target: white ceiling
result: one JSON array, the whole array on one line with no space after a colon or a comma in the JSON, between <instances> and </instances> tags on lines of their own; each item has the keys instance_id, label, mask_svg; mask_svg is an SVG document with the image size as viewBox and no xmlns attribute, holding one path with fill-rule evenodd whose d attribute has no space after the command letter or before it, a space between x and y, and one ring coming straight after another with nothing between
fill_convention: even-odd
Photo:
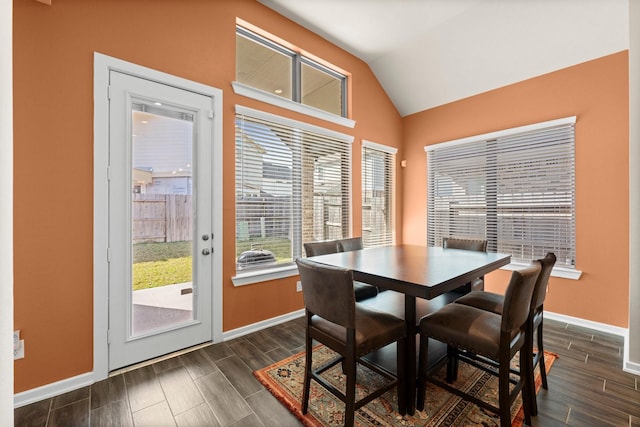
<instances>
[{"instance_id":1,"label":"white ceiling","mask_svg":"<svg viewBox=\"0 0 640 427\"><path fill-rule=\"evenodd\" d=\"M629 48L629 2L634 0L258 0L263 4L311 30L367 62L402 116L407 115L623 50Z\"/></svg>"}]
</instances>

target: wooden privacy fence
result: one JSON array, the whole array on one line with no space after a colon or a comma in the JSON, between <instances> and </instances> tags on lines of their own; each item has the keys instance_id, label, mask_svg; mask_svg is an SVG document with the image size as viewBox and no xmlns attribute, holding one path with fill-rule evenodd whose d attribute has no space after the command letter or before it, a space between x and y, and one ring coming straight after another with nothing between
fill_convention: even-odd
<instances>
[{"instance_id":1,"label":"wooden privacy fence","mask_svg":"<svg viewBox=\"0 0 640 427\"><path fill-rule=\"evenodd\" d=\"M344 223L343 206L340 196L327 195L326 193L320 193L307 198L310 202L297 209L292 206L292 198L267 196L263 197L247 196L236 199L236 206L237 240L243 241L261 238L276 238L291 239L294 232L292 223L298 216L302 226L302 241L326 240L342 238L347 227Z\"/></svg>"},{"instance_id":2,"label":"wooden privacy fence","mask_svg":"<svg viewBox=\"0 0 640 427\"><path fill-rule=\"evenodd\" d=\"M192 195L163 194L134 194L132 206L133 243L152 242L164 242L187 241L192 240Z\"/></svg>"}]
</instances>

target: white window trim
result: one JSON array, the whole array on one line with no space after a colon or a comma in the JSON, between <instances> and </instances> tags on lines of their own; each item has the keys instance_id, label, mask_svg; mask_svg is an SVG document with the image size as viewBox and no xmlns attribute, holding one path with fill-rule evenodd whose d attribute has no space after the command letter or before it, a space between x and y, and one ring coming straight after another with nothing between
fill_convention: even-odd
<instances>
[{"instance_id":1,"label":"white window trim","mask_svg":"<svg viewBox=\"0 0 640 427\"><path fill-rule=\"evenodd\" d=\"M394 147L392 147L378 143L362 139L363 148L368 148L372 149L391 154L397 154L398 149Z\"/></svg>"},{"instance_id":2,"label":"white window trim","mask_svg":"<svg viewBox=\"0 0 640 427\"><path fill-rule=\"evenodd\" d=\"M234 286L235 287L253 284L273 280L295 276L299 274L297 266L295 264L279 267L274 267L266 269L253 270L239 273L235 276L231 278Z\"/></svg>"},{"instance_id":3,"label":"white window trim","mask_svg":"<svg viewBox=\"0 0 640 427\"><path fill-rule=\"evenodd\" d=\"M354 136L331 130L318 126L312 125L308 123L265 112L263 111L240 105L236 105L235 110L236 114L243 114L260 119L266 120L307 131L314 132L329 137L346 140L345 142L353 143L354 139Z\"/></svg>"},{"instance_id":4,"label":"white window trim","mask_svg":"<svg viewBox=\"0 0 640 427\"><path fill-rule=\"evenodd\" d=\"M296 276L299 274L298 270L296 265L289 265L281 267L264 270L255 270L238 274L231 279L235 287L243 286L262 282ZM562 278L572 280L577 280L581 277L582 271L578 270L569 269L561 267L554 267L551 274L552 277ZM513 262L501 268L501 270L510 271L519 270L528 266L526 263L521 263Z\"/></svg>"},{"instance_id":5,"label":"white window trim","mask_svg":"<svg viewBox=\"0 0 640 427\"><path fill-rule=\"evenodd\" d=\"M234 81L232 85L235 94L243 96L276 106L323 120L349 128L354 128L356 123L355 121L344 117L329 113L325 111L284 98L259 89L254 88L242 83Z\"/></svg>"},{"instance_id":6,"label":"white window trim","mask_svg":"<svg viewBox=\"0 0 640 427\"><path fill-rule=\"evenodd\" d=\"M529 132L564 125L576 123L576 116L572 116L564 118L543 122L508 129L457 139L426 146L424 146L424 151L427 153L436 149L444 148L473 142L499 138L507 136L511 136L515 134Z\"/></svg>"},{"instance_id":7,"label":"white window trim","mask_svg":"<svg viewBox=\"0 0 640 427\"><path fill-rule=\"evenodd\" d=\"M561 267L555 267L552 269L551 276L554 277L563 278L573 280L579 280L583 271ZM511 262L511 263L501 268L501 270L505 270L510 271L519 270L528 266L529 265L525 263L515 262Z\"/></svg>"}]
</instances>

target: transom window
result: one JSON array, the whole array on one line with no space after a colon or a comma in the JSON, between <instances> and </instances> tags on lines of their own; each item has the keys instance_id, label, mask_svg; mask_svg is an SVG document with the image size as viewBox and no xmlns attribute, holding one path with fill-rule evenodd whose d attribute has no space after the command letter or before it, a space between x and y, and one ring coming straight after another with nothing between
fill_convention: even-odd
<instances>
[{"instance_id":1,"label":"transom window","mask_svg":"<svg viewBox=\"0 0 640 427\"><path fill-rule=\"evenodd\" d=\"M572 117L425 147L428 172L427 242L429 246L441 246L443 237L449 236L487 239L489 251L512 254L512 261L526 262L543 257L549 250L556 254L558 267L575 268L575 178L574 133L575 117Z\"/></svg>"},{"instance_id":2,"label":"transom window","mask_svg":"<svg viewBox=\"0 0 640 427\"><path fill-rule=\"evenodd\" d=\"M236 253L238 270L257 269L266 269L289 264L302 255L304 242L342 238L349 235L350 203L351 144L353 137L293 120L239 106L236 109Z\"/></svg>"},{"instance_id":3,"label":"transom window","mask_svg":"<svg viewBox=\"0 0 640 427\"><path fill-rule=\"evenodd\" d=\"M339 116L346 117L347 113L346 96L346 86L347 80L345 76L309 58L246 29L240 26L236 26L236 81L249 86L283 98Z\"/></svg>"},{"instance_id":4,"label":"transom window","mask_svg":"<svg viewBox=\"0 0 640 427\"><path fill-rule=\"evenodd\" d=\"M385 246L394 244L395 237L394 232L394 205L395 171L395 156L397 149L368 141L363 141L362 160L362 233L363 243L365 247Z\"/></svg>"}]
</instances>

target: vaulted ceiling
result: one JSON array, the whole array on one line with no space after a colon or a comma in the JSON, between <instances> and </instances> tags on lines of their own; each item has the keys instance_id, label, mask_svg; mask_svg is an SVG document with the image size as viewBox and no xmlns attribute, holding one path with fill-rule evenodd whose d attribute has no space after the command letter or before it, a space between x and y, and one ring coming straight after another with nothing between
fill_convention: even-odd
<instances>
[{"instance_id":1,"label":"vaulted ceiling","mask_svg":"<svg viewBox=\"0 0 640 427\"><path fill-rule=\"evenodd\" d=\"M620 51L629 49L629 0L258 0L263 4L320 35L368 63L401 115L407 115Z\"/></svg>"}]
</instances>

